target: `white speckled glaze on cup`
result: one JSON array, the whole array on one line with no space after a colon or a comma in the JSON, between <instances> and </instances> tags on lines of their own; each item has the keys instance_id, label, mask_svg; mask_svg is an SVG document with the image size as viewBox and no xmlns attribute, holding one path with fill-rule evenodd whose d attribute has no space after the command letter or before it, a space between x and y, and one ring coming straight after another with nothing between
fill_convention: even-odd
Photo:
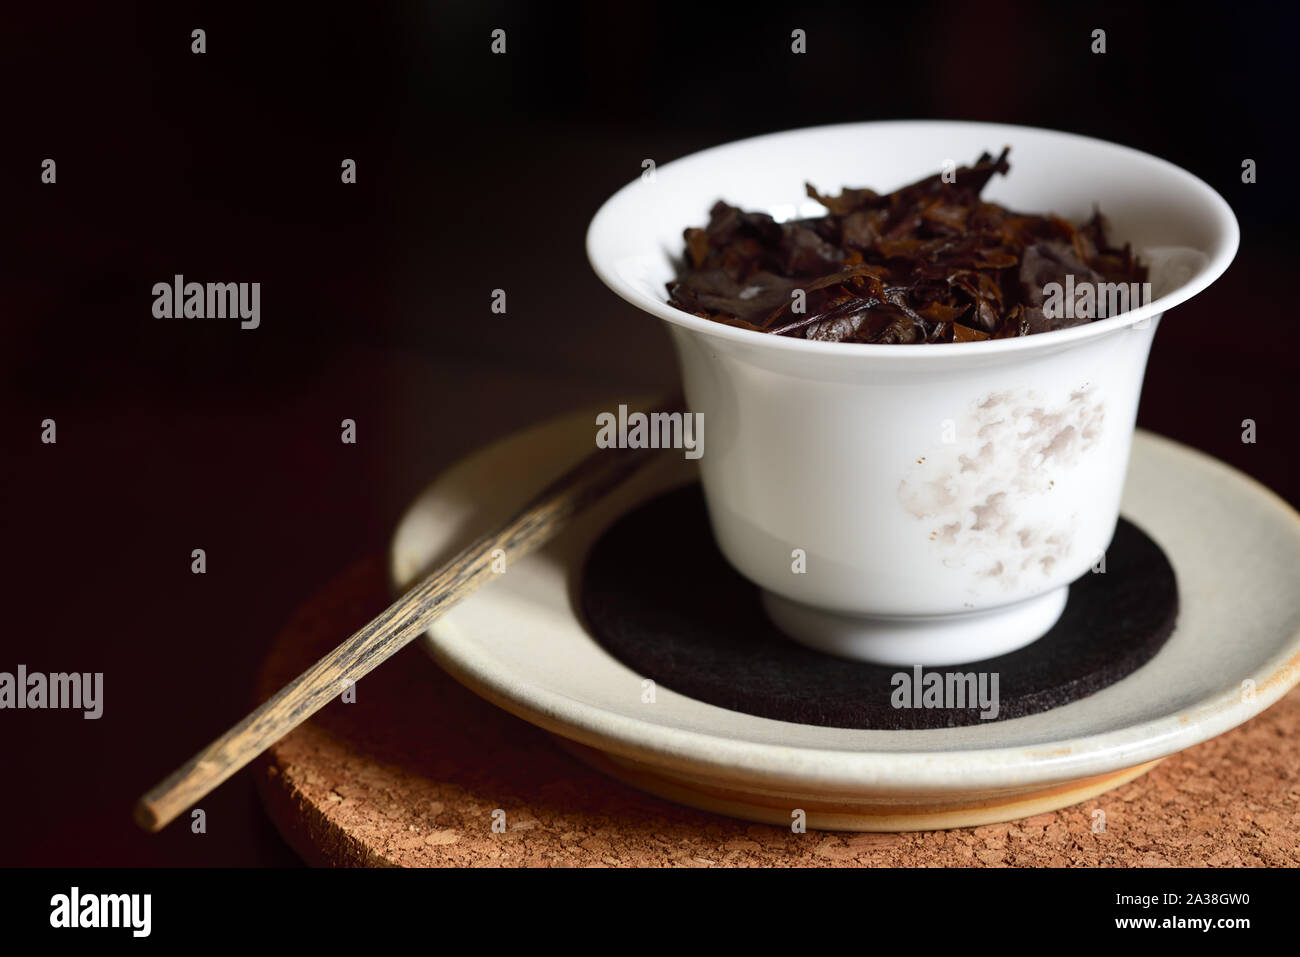
<instances>
[{"instance_id":1,"label":"white speckled glaze on cup","mask_svg":"<svg viewBox=\"0 0 1300 957\"><path fill-rule=\"evenodd\" d=\"M659 167L653 180L637 180L614 195L593 218L587 237L588 256L599 277L623 298L666 321L679 356L688 406L704 415L706 439L700 469L713 532L726 559L763 589L766 609L787 635L830 653L894 665L966 663L1014 650L1040 638L1061 615L1070 583L1097 565L1115 530L1146 360L1162 313L1207 287L1229 265L1238 247L1239 229L1227 203L1204 182L1163 160L1115 144L1053 131L992 124L920 121L852 124L774 134L711 149ZM1064 330L1008 340L911 346L823 343L756 333L701 319L667 305L665 283L672 278L684 227L703 224L717 198L784 219L823 211L803 195L805 181L832 193L847 185L891 190L954 160L965 162L1010 144L1010 174L992 179L983 197L1026 212L1053 212L1080 223L1098 206L1109 221L1112 241L1128 241L1152 267L1153 301L1121 315ZM796 550L802 550L805 572L794 572Z\"/></svg>"}]
</instances>

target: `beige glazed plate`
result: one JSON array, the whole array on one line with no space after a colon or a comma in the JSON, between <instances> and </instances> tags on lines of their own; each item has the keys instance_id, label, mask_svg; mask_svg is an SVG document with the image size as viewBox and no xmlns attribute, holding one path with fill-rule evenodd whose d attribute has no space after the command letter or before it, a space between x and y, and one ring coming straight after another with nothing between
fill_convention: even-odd
<instances>
[{"instance_id":1,"label":"beige glazed plate","mask_svg":"<svg viewBox=\"0 0 1300 957\"><path fill-rule=\"evenodd\" d=\"M805 813L808 827L868 831L923 830L1005 821L1079 803L1141 775L1162 758L1222 733L1265 710L1300 680L1300 516L1275 495L1234 469L1188 448L1142 431L1137 432L1121 511L1163 547L1176 572L1180 595L1179 623L1168 642L1148 665L1097 694L1041 714L967 727L916 731L851 730L801 725L735 713L658 687L652 703L644 702L642 678L606 653L587 632L576 609L575 591L584 555L603 529L638 503L694 479L693 465L671 450L547 547L515 564L432 627L423 641L440 665L474 692L556 735L562 744L597 768L637 788L685 804L759 822L789 825L797 809ZM516 433L465 458L433 483L404 515L392 542L390 575L400 588L509 516L528 497L594 447L596 408ZM708 584L700 583L700 601L708 601Z\"/></svg>"}]
</instances>

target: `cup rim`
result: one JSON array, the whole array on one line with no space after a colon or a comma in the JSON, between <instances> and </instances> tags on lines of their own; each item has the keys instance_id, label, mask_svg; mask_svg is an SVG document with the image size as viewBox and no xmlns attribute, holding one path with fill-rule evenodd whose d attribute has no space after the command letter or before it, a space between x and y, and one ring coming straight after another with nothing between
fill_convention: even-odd
<instances>
[{"instance_id":1,"label":"cup rim","mask_svg":"<svg viewBox=\"0 0 1300 957\"><path fill-rule=\"evenodd\" d=\"M1200 293L1226 271L1240 246L1240 227L1228 201L1199 177L1160 157L1104 139L1042 127L973 121L912 119L828 124L774 132L732 141L685 155L660 167L661 173L679 164L740 147L758 147L770 140L833 130L885 129L937 125L995 130L1021 130L1061 137L1066 147L1069 140L1101 147L1155 164L1205 201L1218 226L1206 266L1192 279L1135 310L1063 329L1017 337L969 342L929 343L917 348L896 344L822 342L748 330L699 317L648 296L624 280L599 247L599 235L617 221L619 203L640 184L639 178L623 186L603 203L589 223L585 243L589 264L603 283L624 300L678 327L739 344L796 354L837 356L842 360L859 355L863 360L916 361L938 356L973 357L1052 348L1101 336L1155 317Z\"/></svg>"}]
</instances>

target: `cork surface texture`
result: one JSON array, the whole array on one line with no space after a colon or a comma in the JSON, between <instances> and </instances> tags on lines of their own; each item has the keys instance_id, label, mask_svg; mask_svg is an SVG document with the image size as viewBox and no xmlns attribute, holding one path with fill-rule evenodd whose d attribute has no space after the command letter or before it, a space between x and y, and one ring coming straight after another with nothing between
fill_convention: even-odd
<instances>
[{"instance_id":1,"label":"cork surface texture","mask_svg":"<svg viewBox=\"0 0 1300 957\"><path fill-rule=\"evenodd\" d=\"M1167 759L1138 779L1079 805L1007 823L955 830L903 833L791 833L788 828L748 823L667 803L606 778L563 751L548 734L482 700L442 672L421 647L409 646L355 686L355 703L336 701L271 749L254 767L263 801L278 828L308 864L331 866L1300 866L1300 760L1290 742L1300 730L1300 695L1296 690L1244 726ZM259 696L266 697L384 607L390 600L383 557L376 555L346 570L302 607L275 641L259 677ZM1104 812L1104 830L1097 830L1097 810Z\"/></svg>"}]
</instances>

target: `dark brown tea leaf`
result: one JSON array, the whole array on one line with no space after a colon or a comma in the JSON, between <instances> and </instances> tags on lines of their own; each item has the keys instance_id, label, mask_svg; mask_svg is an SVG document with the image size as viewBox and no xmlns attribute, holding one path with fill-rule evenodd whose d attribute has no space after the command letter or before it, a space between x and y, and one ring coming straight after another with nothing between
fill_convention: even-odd
<instances>
[{"instance_id":1,"label":"dark brown tea leaf","mask_svg":"<svg viewBox=\"0 0 1300 957\"><path fill-rule=\"evenodd\" d=\"M1006 148L997 158L986 152L973 165L933 175L884 196L870 189L845 188L838 196L823 195L807 183L807 194L829 210L824 216L779 223L764 213L746 212L719 200L712 208L707 227L685 229L684 269L668 286L670 304L695 315L750 330L820 341L867 343L963 342L1013 337L1065 328L1102 317L1102 306L1083 318L1068 310L1045 309L1046 288L1053 282L1070 289L1105 283L1144 283L1148 272L1128 247L1110 247L1100 212L1078 228L1058 216L1018 213L979 198L991 177L1008 173Z\"/></svg>"}]
</instances>

